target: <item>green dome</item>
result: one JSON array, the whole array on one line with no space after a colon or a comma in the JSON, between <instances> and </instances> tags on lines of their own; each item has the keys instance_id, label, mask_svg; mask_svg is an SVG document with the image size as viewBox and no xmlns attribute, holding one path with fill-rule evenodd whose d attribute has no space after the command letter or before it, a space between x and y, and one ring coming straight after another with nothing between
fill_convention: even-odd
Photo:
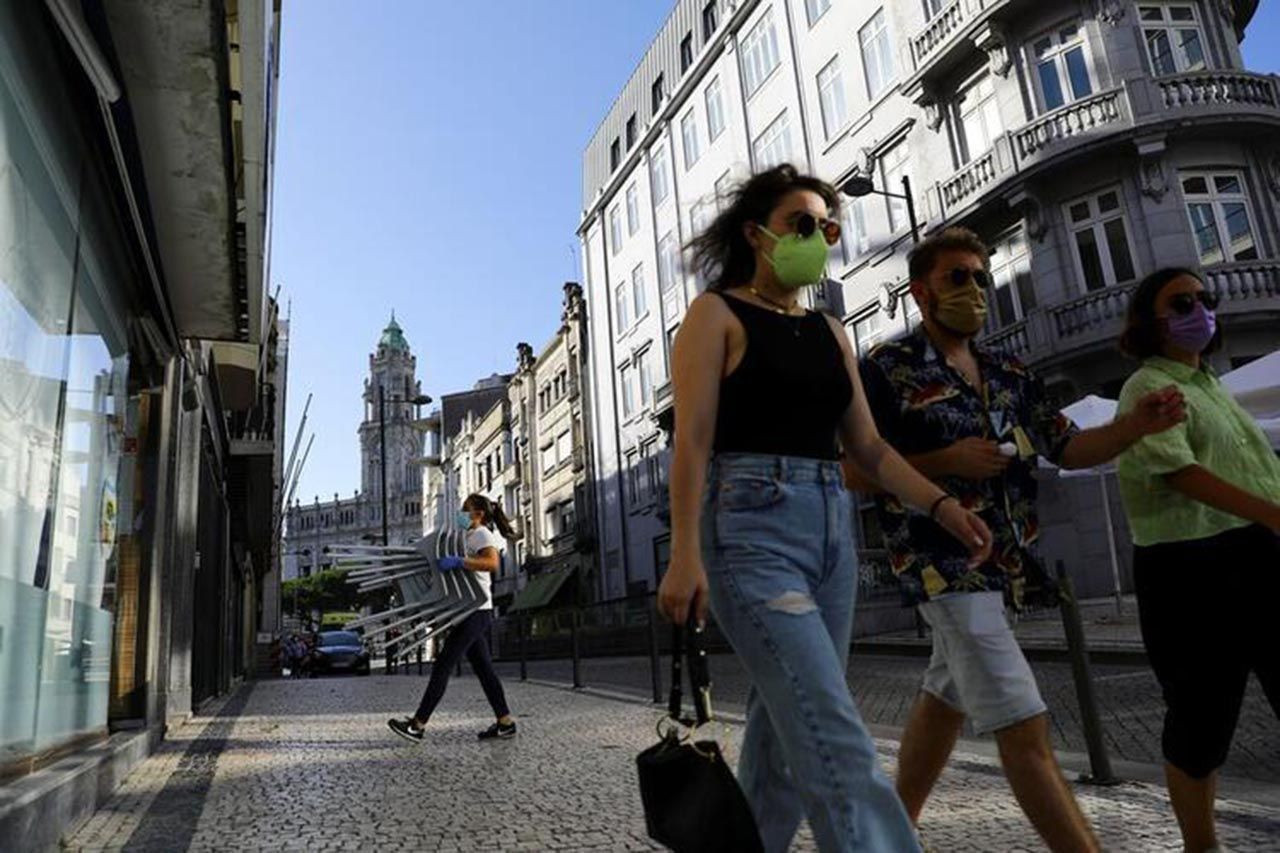
<instances>
[{"instance_id":1,"label":"green dome","mask_svg":"<svg viewBox=\"0 0 1280 853\"><path fill-rule=\"evenodd\" d=\"M410 348L401 328L396 321L393 311L389 325L383 331L379 343L379 348L385 348L409 353Z\"/></svg>"}]
</instances>

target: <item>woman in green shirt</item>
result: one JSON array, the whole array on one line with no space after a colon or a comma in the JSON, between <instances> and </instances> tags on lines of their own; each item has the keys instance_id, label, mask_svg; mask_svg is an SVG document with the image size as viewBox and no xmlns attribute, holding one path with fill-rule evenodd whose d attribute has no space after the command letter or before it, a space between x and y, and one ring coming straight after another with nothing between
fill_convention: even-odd
<instances>
[{"instance_id":1,"label":"woman in green shirt","mask_svg":"<svg viewBox=\"0 0 1280 853\"><path fill-rule=\"evenodd\" d=\"M1192 270L1172 268L1151 273L1133 292L1120 348L1143 363L1120 392L1119 413L1127 412L1145 393L1174 384L1184 395L1187 419L1175 428L1143 438L1118 458L1119 485L1134 542L1134 573L1143 641L1167 705L1162 742L1168 787L1187 852L1217 850L1213 811L1216 774L1229 749L1250 671L1257 675L1272 707L1280 718L1280 636L1275 629L1274 610L1280 593L1280 462L1254 420L1240 407L1201 360L1221 343L1214 312L1218 301Z\"/></svg>"}]
</instances>

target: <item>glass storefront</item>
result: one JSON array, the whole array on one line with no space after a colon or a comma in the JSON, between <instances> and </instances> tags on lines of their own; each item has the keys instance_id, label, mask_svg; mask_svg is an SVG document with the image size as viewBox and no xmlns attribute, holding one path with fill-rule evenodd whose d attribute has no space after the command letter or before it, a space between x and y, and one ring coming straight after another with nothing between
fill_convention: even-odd
<instances>
[{"instance_id":1,"label":"glass storefront","mask_svg":"<svg viewBox=\"0 0 1280 853\"><path fill-rule=\"evenodd\" d=\"M54 748L78 735L100 732L106 727L111 654L110 574L116 554L119 464L127 396L128 356L124 306L117 302L123 271L121 239L91 157L67 107L62 46L54 43L43 4L0 4L0 698L0 766Z\"/></svg>"}]
</instances>

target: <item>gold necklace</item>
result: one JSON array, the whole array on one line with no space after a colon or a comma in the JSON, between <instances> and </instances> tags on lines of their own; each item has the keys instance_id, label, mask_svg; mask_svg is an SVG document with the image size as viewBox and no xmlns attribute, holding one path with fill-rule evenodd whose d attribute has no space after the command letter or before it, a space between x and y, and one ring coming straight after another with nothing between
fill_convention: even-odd
<instances>
[{"instance_id":1,"label":"gold necklace","mask_svg":"<svg viewBox=\"0 0 1280 853\"><path fill-rule=\"evenodd\" d=\"M748 291L757 298L769 304L776 313L782 314L788 316L798 316L791 312L798 306L794 303L790 305L785 305L762 294L754 286L750 286Z\"/></svg>"}]
</instances>

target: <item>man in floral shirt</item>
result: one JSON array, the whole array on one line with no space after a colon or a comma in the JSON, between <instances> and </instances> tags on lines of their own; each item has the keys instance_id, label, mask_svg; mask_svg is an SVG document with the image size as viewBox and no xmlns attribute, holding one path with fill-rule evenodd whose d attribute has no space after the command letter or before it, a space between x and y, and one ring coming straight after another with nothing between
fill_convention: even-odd
<instances>
[{"instance_id":1,"label":"man in floral shirt","mask_svg":"<svg viewBox=\"0 0 1280 853\"><path fill-rule=\"evenodd\" d=\"M979 348L973 340L985 324L989 252L974 233L951 227L915 246L908 259L912 295L920 305L923 323L911 336L876 347L861 364L862 382L880 433L912 464L985 521L995 537L991 560L975 569L930 516L909 511L890 495L876 495L892 566L908 603L917 605L933 632L933 656L901 742L897 788L911 818L916 821L968 715L976 732L995 734L1007 777L1030 820L1052 850L1097 850L1097 843L1057 765L1049 742L1046 709L1029 666L1004 615L1005 593L1017 607L1033 596L1052 601L1055 587L1037 559L1036 467L1039 457L1066 468L1084 468L1102 464L1145 435L1167 429L1183 419L1181 395L1172 387L1150 394L1129 414L1104 427L1081 431L1047 400L1042 382L1015 359Z\"/></svg>"}]
</instances>

